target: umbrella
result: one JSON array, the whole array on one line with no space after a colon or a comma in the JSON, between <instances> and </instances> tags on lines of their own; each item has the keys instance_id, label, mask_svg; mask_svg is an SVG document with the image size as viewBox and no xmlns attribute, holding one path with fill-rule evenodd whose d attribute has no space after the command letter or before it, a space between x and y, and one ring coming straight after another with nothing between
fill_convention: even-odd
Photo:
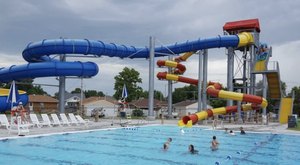
<instances>
[{"instance_id":1,"label":"umbrella","mask_svg":"<svg viewBox=\"0 0 300 165\"><path fill-rule=\"evenodd\" d=\"M124 98L124 99L128 97L127 88L126 90L126 85L124 84L122 92L122 98Z\"/></svg>"},{"instance_id":2,"label":"umbrella","mask_svg":"<svg viewBox=\"0 0 300 165\"><path fill-rule=\"evenodd\" d=\"M8 97L7 98L6 102L11 104L11 109L14 105L15 107L18 103L20 98L18 90L16 86L15 81L12 81L10 88Z\"/></svg>"}]
</instances>

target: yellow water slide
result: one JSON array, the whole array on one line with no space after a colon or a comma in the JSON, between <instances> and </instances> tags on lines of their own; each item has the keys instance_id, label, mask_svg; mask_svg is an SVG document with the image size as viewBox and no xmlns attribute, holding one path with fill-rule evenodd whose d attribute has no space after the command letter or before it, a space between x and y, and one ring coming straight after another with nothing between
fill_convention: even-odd
<instances>
[{"instance_id":1,"label":"yellow water slide","mask_svg":"<svg viewBox=\"0 0 300 165\"><path fill-rule=\"evenodd\" d=\"M292 115L293 103L293 98L282 98L280 104L279 120L280 123L282 124L286 124L288 121L288 116Z\"/></svg>"}]
</instances>

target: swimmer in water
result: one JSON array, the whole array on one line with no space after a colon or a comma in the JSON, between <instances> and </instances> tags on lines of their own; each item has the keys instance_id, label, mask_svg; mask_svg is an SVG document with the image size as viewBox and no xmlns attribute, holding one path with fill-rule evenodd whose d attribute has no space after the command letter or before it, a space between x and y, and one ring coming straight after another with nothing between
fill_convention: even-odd
<instances>
[{"instance_id":1,"label":"swimmer in water","mask_svg":"<svg viewBox=\"0 0 300 165\"><path fill-rule=\"evenodd\" d=\"M194 149L194 145L190 144L188 150L189 148L189 152L192 154L197 154L198 152L199 151Z\"/></svg>"}]
</instances>

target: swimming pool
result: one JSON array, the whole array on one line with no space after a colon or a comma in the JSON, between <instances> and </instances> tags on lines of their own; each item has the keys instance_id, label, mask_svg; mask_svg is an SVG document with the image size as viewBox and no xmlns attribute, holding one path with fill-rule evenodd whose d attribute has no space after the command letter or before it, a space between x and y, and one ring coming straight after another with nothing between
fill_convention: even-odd
<instances>
[{"instance_id":1,"label":"swimming pool","mask_svg":"<svg viewBox=\"0 0 300 165\"><path fill-rule=\"evenodd\" d=\"M128 165L136 164L145 165L150 164L165 165L207 165L224 164L255 165L264 165L268 164L273 165L290 165L299 164L300 158L300 136L294 135L285 135L262 133L248 133L245 135L230 136L222 131L213 131L200 128L196 128L185 129L183 135L177 126L148 126L142 127L115 129L77 133L72 133L61 135L57 135L34 137L29 138L25 137L14 139L10 139L0 140L0 164L29 165L41 164L46 165L50 164L69 165L117 165L121 164ZM215 151L210 151L210 142L213 135L217 136L217 139L220 143L219 150ZM173 140L168 151L162 151L163 143L171 136ZM188 153L188 144L193 144L200 153L192 155Z\"/></svg>"}]
</instances>

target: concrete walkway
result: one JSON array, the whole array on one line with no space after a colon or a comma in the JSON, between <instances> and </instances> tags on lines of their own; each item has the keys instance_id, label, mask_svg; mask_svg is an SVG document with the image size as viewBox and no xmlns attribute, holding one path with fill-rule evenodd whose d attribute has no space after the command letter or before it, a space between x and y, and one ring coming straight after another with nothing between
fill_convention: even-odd
<instances>
[{"instance_id":1,"label":"concrete walkway","mask_svg":"<svg viewBox=\"0 0 300 165\"><path fill-rule=\"evenodd\" d=\"M79 131L90 130L110 128L118 128L126 126L130 126L149 125L155 124L172 125L176 126L178 121L179 120L162 120L164 121L158 120L149 121L143 120L135 120L133 119L129 121L125 120L100 119L99 122L95 122L91 121L87 126L81 125L66 126L46 127L39 128L35 127L30 127L30 131L28 135L25 136L38 135L43 135L48 134L61 133ZM300 135L300 131L293 131L287 129L287 124L282 125L278 123L269 123L268 125L250 124L234 124L226 123L221 127L215 128L219 130L224 130L224 128L228 128L229 130L238 131L241 126L243 127L246 132L252 131L255 132L268 132L282 134L296 134ZM19 137L16 133L10 133L6 128L2 127L0 129L0 139ZM212 124L201 124L195 126L205 128L212 129Z\"/></svg>"}]
</instances>

